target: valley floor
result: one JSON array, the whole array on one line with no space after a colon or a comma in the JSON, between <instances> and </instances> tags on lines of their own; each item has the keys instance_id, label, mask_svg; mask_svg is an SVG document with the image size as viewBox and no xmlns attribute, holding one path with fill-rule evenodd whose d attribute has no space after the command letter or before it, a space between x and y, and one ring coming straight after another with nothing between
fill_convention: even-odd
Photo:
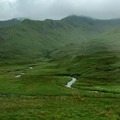
<instances>
[{"instance_id":1,"label":"valley floor","mask_svg":"<svg viewBox=\"0 0 120 120\"><path fill-rule=\"evenodd\" d=\"M0 119L2 120L6 119L11 120L16 119L14 120L19 120L23 119L28 120L73 120L79 119L80 120L89 120L87 119L96 120L118 120L120 119L119 112L120 96L116 95L98 95L94 94L86 96L77 95L73 94L74 95L64 96L63 95L57 96L48 96L20 97L11 96L5 97L0 97Z\"/></svg>"},{"instance_id":2,"label":"valley floor","mask_svg":"<svg viewBox=\"0 0 120 120\"><path fill-rule=\"evenodd\" d=\"M80 76L74 76L78 79L73 85L73 89L64 86L72 79L69 77L62 74L66 72L65 68L57 69L55 64L48 62L41 62L41 63L25 65L10 65L4 66L0 68L0 119L3 120L22 120L20 119L27 120L89 120L87 119L94 120L120 120L120 84L118 83L111 84L107 82L92 80L87 79ZM24 73L19 78L15 76L22 74L20 73Z\"/></svg>"}]
</instances>

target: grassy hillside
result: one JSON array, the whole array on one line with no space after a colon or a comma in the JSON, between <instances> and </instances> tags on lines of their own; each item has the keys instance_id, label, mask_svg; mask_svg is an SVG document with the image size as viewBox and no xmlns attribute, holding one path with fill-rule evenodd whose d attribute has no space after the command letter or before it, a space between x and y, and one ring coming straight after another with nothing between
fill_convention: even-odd
<instances>
[{"instance_id":1,"label":"grassy hillside","mask_svg":"<svg viewBox=\"0 0 120 120\"><path fill-rule=\"evenodd\" d=\"M95 20L90 18L74 16L70 16L61 20L49 20L41 21L25 20L18 24L18 25L2 28L0 28L0 58L3 59L14 59L27 61L29 57L29 60L38 59L49 58L49 53L50 53L55 50L70 44L80 44L80 47L86 45L90 39L97 38L95 37L99 36L104 33L104 32L109 31L118 25L119 25L120 22L116 20L106 21ZM82 47L81 50L83 49Z\"/></svg>"},{"instance_id":2,"label":"grassy hillside","mask_svg":"<svg viewBox=\"0 0 120 120\"><path fill-rule=\"evenodd\" d=\"M10 20L4 21L0 21L0 28L7 27L17 25L23 20L16 19L12 19Z\"/></svg>"},{"instance_id":3,"label":"grassy hillside","mask_svg":"<svg viewBox=\"0 0 120 120\"><path fill-rule=\"evenodd\" d=\"M26 19L18 24L0 28L0 120L6 120L15 119L19 120L23 119L24 120L65 120L89 120L87 119L96 120L120 120L120 39L120 20L98 20L90 18L84 17L74 16L70 16L60 20L55 20L35 21ZM71 80L71 76L77 78L77 80L72 86L72 88L67 88L65 85Z\"/></svg>"},{"instance_id":4,"label":"grassy hillside","mask_svg":"<svg viewBox=\"0 0 120 120\"><path fill-rule=\"evenodd\" d=\"M109 32L107 32L96 38L91 40L82 42L82 44L69 44L51 53L51 57L52 56L51 62L56 62L60 68L62 67L66 68L68 74L80 74L80 76L82 76L86 78L94 79L98 79L104 80L102 79L114 81L115 80L119 80L120 76L119 77L120 69L120 39L119 41L120 36L119 31L120 31L119 27L115 29L114 29ZM114 77L113 75L112 73L114 73Z\"/></svg>"}]
</instances>

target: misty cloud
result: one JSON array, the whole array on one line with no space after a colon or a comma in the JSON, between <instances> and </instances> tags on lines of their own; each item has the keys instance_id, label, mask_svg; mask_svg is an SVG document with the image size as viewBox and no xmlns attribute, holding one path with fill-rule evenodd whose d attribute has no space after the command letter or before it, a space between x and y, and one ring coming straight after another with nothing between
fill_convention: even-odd
<instances>
[{"instance_id":1,"label":"misty cloud","mask_svg":"<svg viewBox=\"0 0 120 120\"><path fill-rule=\"evenodd\" d=\"M52 19L60 19L64 17L72 14L79 15L89 16L91 17L103 19L114 18L120 18L120 0L0 0L0 18L1 20L14 18L23 17L33 19L40 19L40 20L49 18Z\"/></svg>"}]
</instances>

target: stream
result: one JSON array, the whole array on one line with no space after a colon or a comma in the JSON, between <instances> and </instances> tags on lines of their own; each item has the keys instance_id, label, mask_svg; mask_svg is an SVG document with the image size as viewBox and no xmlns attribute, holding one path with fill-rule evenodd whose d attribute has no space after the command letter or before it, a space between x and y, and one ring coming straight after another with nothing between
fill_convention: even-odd
<instances>
[{"instance_id":1,"label":"stream","mask_svg":"<svg viewBox=\"0 0 120 120\"><path fill-rule=\"evenodd\" d=\"M72 85L78 80L75 78L70 77L73 79L71 81L67 83L68 84L64 86L67 86L65 87L72 88Z\"/></svg>"}]
</instances>

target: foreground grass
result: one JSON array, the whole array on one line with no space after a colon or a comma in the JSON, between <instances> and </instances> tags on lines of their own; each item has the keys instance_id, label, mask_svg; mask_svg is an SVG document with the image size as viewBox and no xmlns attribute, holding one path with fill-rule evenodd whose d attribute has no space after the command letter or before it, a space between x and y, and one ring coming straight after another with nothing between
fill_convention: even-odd
<instances>
[{"instance_id":1,"label":"foreground grass","mask_svg":"<svg viewBox=\"0 0 120 120\"><path fill-rule=\"evenodd\" d=\"M119 107L120 103L120 99L119 101L120 96L114 95L113 96L107 95L106 96L102 95L97 95L93 94L91 97L89 96L74 95L66 96L48 96L24 97L17 97L13 96L5 97L0 97L0 119L2 120L6 119L10 120L10 119L14 120L18 119L17 120L25 119L23 120L64 120L62 119L69 120L77 120L75 119L84 120L89 120L87 119L96 120L119 120L120 118L120 111Z\"/></svg>"},{"instance_id":2,"label":"foreground grass","mask_svg":"<svg viewBox=\"0 0 120 120\"><path fill-rule=\"evenodd\" d=\"M60 76L61 73L67 73L66 68L56 68L56 63L46 62L39 62L41 63L34 64L16 65L2 66L0 69L0 74L1 72L0 79L0 119L3 120L22 120L20 119L27 120L64 120L62 119L69 120L89 120L87 119L96 120L120 120L120 93L119 95L120 87L117 81L111 82L98 80L87 78L81 77L77 77L77 82L73 85L73 89L66 88L65 85L67 82L71 80L68 76ZM26 73L19 78L14 77L22 72ZM99 93L91 92L89 91L95 91L98 89ZM32 70L28 67L32 66L33 68Z\"/></svg>"}]
</instances>

